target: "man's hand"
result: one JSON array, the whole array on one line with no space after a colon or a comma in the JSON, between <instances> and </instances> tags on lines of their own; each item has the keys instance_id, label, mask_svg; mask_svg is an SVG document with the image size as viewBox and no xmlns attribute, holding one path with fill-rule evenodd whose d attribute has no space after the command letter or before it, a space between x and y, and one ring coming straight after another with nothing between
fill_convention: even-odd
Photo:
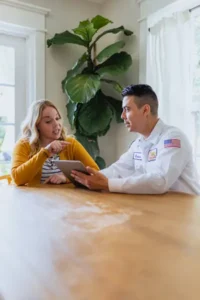
<instances>
[{"instance_id":1,"label":"man's hand","mask_svg":"<svg viewBox=\"0 0 200 300\"><path fill-rule=\"evenodd\" d=\"M60 173L59 174L55 174L50 176L44 183L45 184L49 183L50 184L59 184L66 183L70 183L70 181L63 175L65 174Z\"/></svg>"},{"instance_id":2,"label":"man's hand","mask_svg":"<svg viewBox=\"0 0 200 300\"><path fill-rule=\"evenodd\" d=\"M89 188L91 190L100 190L109 191L108 184L108 178L99 172L89 167L87 167L87 170L90 175L87 175L81 172L80 172L73 170L71 174L72 177L78 182Z\"/></svg>"}]
</instances>

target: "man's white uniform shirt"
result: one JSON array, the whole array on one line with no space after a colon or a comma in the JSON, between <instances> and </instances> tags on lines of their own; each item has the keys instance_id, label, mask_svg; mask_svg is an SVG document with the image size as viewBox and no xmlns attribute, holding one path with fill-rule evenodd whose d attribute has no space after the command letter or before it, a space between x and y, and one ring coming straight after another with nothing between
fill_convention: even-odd
<instances>
[{"instance_id":1,"label":"man's white uniform shirt","mask_svg":"<svg viewBox=\"0 0 200 300\"><path fill-rule=\"evenodd\" d=\"M109 190L113 192L139 194L161 194L170 191L184 192L190 194L200 194L200 186L198 177L193 158L192 148L187 138L183 132L177 128L164 124L160 119L147 139L142 136L138 137L132 144L127 152L120 157L120 159L109 167L101 171L108 179Z\"/></svg>"}]
</instances>

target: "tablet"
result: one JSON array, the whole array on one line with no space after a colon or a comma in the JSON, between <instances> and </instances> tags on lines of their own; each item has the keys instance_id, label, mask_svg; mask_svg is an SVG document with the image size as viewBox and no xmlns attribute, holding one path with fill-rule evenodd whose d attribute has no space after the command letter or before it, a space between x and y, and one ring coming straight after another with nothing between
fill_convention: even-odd
<instances>
[{"instance_id":1,"label":"tablet","mask_svg":"<svg viewBox=\"0 0 200 300\"><path fill-rule=\"evenodd\" d=\"M72 170L80 171L81 172L90 175L87 171L86 167L85 167L81 161L71 160L52 160L53 162L64 174L75 186L85 187L86 188L85 186L81 184L76 181L75 180L71 175Z\"/></svg>"}]
</instances>

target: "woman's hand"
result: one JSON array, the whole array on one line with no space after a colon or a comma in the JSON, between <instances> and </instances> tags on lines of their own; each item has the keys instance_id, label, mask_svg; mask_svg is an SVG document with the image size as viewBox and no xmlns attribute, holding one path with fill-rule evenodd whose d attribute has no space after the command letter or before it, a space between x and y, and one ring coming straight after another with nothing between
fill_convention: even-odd
<instances>
[{"instance_id":1,"label":"woman's hand","mask_svg":"<svg viewBox=\"0 0 200 300\"><path fill-rule=\"evenodd\" d=\"M57 184L70 183L70 182L65 176L63 173L59 173L57 174L52 175L43 183L45 184L49 183L50 184Z\"/></svg>"},{"instance_id":2,"label":"woman's hand","mask_svg":"<svg viewBox=\"0 0 200 300\"><path fill-rule=\"evenodd\" d=\"M56 140L52 142L45 147L46 150L48 150L49 154L50 157L56 154L57 154L63 150L66 146L70 144L69 142Z\"/></svg>"}]
</instances>

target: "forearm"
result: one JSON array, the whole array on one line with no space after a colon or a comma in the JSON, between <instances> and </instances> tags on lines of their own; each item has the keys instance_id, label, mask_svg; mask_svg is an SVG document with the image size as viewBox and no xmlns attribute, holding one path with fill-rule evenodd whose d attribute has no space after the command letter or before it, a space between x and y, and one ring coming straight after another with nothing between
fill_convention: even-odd
<instances>
[{"instance_id":1,"label":"forearm","mask_svg":"<svg viewBox=\"0 0 200 300\"><path fill-rule=\"evenodd\" d=\"M130 166L127 167L124 163L118 162L116 162L109 167L102 170L100 172L108 178L112 179L117 178L127 177L133 175L135 172L134 167Z\"/></svg>"},{"instance_id":2,"label":"forearm","mask_svg":"<svg viewBox=\"0 0 200 300\"><path fill-rule=\"evenodd\" d=\"M152 173L150 174L143 174L135 176L132 176L124 178L112 179L112 178L108 180L108 185L110 193L111 192L125 193L132 194L162 194L166 192L167 192L168 188L167 183L165 177L160 174L156 173Z\"/></svg>"},{"instance_id":3,"label":"forearm","mask_svg":"<svg viewBox=\"0 0 200 300\"><path fill-rule=\"evenodd\" d=\"M17 185L23 185L27 183L32 180L37 173L41 170L42 166L47 158L48 158L48 151L45 149L41 149L40 151L27 161L23 161L14 157L13 161L13 165L11 173L12 177L14 181Z\"/></svg>"}]
</instances>

